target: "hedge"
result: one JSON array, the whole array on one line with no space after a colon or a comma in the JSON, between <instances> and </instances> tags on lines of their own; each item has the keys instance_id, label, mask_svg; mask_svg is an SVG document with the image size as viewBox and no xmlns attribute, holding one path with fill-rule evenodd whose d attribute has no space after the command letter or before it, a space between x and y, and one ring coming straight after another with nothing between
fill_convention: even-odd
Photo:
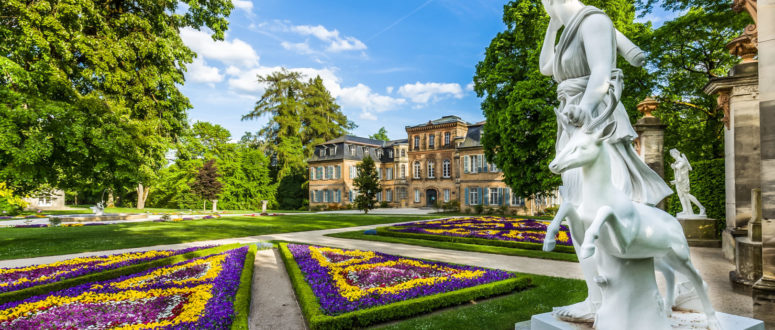
<instances>
[{"instance_id":1,"label":"hedge","mask_svg":"<svg viewBox=\"0 0 775 330\"><path fill-rule=\"evenodd\" d=\"M191 259L218 253L240 247L242 244L229 244L191 252L184 254L169 257L119 268L68 279L61 281L27 288L16 291L7 292L0 294L0 304L26 299L33 296L45 294L54 291L62 290L89 282L104 281L145 271L152 268L166 266Z\"/></svg>"},{"instance_id":2,"label":"hedge","mask_svg":"<svg viewBox=\"0 0 775 330\"><path fill-rule=\"evenodd\" d=\"M235 315L232 324L231 329L249 329L249 318L251 294L253 272L257 248L257 244L251 244L247 253L240 279L240 285L235 296L234 307Z\"/></svg>"},{"instance_id":3,"label":"hedge","mask_svg":"<svg viewBox=\"0 0 775 330\"><path fill-rule=\"evenodd\" d=\"M311 330L324 329L348 329L367 326L387 321L426 313L444 307L456 305L480 298L503 294L519 289L527 288L531 284L530 279L526 277L518 277L454 291L422 297L415 298L399 302L346 313L334 316L325 315L322 311L317 299L287 246L288 243L280 243L280 253L284 263L308 326Z\"/></svg>"},{"instance_id":4,"label":"hedge","mask_svg":"<svg viewBox=\"0 0 775 330\"><path fill-rule=\"evenodd\" d=\"M388 227L378 227L377 230L378 235L392 237L421 239L448 242L484 245L505 247L538 250L542 250L543 246L542 244L534 243L496 240L472 237L462 237L427 234L413 233L398 232L389 229L397 227L395 226L390 226ZM556 245L554 252L575 253L573 246Z\"/></svg>"},{"instance_id":5,"label":"hedge","mask_svg":"<svg viewBox=\"0 0 775 330\"><path fill-rule=\"evenodd\" d=\"M706 213L709 218L717 219L717 233L719 237L726 225L725 219L726 215L725 206L725 166L724 159L712 159L714 160L698 161L691 163L693 169L689 175L691 190L691 194L695 196L706 209ZM682 206L676 193L667 198L667 212L674 215L682 211ZM667 180L668 182L674 179L674 175L673 171L668 171Z\"/></svg>"}]
</instances>

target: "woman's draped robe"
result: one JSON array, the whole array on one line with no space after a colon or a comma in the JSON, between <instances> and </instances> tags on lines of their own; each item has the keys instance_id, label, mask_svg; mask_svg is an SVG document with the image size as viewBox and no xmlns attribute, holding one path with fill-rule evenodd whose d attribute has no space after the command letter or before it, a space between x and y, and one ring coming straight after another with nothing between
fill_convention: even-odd
<instances>
[{"instance_id":1,"label":"woman's draped robe","mask_svg":"<svg viewBox=\"0 0 775 330\"><path fill-rule=\"evenodd\" d=\"M553 77L559 84L557 90L560 106L556 109L558 128L556 147L558 152L567 144L576 130L583 129L567 122L566 107L572 104L578 105L586 89L591 71L589 67L582 38L578 33L579 27L584 19L592 15L600 14L607 18L604 12L592 6L586 6L576 14L566 26L555 49L555 57L553 65ZM633 201L651 205L655 205L672 192L662 178L644 163L636 153L631 143L637 136L622 103L618 103L610 116L597 127L603 127L612 120L616 122L616 130L609 140L613 183L615 187L630 197ZM576 205L581 203L581 168L575 168L562 173L564 199ZM603 112L611 102L619 99L623 82L621 70L613 69L611 76L611 84L618 95L615 100L606 95L596 109L592 110L587 119L595 118ZM610 23L610 29L602 33L610 33L612 42L616 42L614 26ZM612 67L616 68L616 45L612 44L611 49L614 54Z\"/></svg>"}]
</instances>

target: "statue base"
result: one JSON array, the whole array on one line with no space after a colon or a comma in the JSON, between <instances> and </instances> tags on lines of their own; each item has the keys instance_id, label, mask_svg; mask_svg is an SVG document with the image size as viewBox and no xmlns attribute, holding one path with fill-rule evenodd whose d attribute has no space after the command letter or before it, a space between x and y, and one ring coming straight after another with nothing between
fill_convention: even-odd
<instances>
[{"instance_id":1,"label":"statue base","mask_svg":"<svg viewBox=\"0 0 775 330\"><path fill-rule=\"evenodd\" d=\"M515 324L515 330L589 330L594 329L590 323L575 323L558 320L552 316L551 312L541 314L533 315L530 322L529 326L524 322ZM724 330L765 330L764 322L759 320L718 312L715 313ZM673 329L689 330L702 329L707 329L706 318L704 314L696 313L681 312L675 311L670 319L670 324Z\"/></svg>"},{"instance_id":2,"label":"statue base","mask_svg":"<svg viewBox=\"0 0 775 330\"><path fill-rule=\"evenodd\" d=\"M704 216L694 215L687 216L679 215L677 218L683 229L686 237L690 246L705 247L721 247L721 242L716 234L717 219L708 218Z\"/></svg>"},{"instance_id":3,"label":"statue base","mask_svg":"<svg viewBox=\"0 0 775 330\"><path fill-rule=\"evenodd\" d=\"M735 259L736 270L730 272L729 277L734 291L745 294L750 295L752 286L763 276L762 259L762 242L751 241L748 237L744 236L736 238Z\"/></svg>"}]
</instances>

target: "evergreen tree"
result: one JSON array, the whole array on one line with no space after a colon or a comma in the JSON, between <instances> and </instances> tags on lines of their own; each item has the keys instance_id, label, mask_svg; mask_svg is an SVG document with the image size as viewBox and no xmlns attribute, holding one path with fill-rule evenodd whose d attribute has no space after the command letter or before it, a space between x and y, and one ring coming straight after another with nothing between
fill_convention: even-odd
<instances>
[{"instance_id":1,"label":"evergreen tree","mask_svg":"<svg viewBox=\"0 0 775 330\"><path fill-rule=\"evenodd\" d=\"M363 161L356 165L357 171L357 176L353 181L354 188L358 190L358 194L354 200L354 203L357 208L367 214L370 210L375 208L376 204L376 195L381 189L376 168L375 163L370 156L366 156Z\"/></svg>"},{"instance_id":2,"label":"evergreen tree","mask_svg":"<svg viewBox=\"0 0 775 330\"><path fill-rule=\"evenodd\" d=\"M378 131L378 132L374 134L369 136L370 139L380 140L384 141L388 141L390 140L387 135L387 131L386 131L385 127L381 127Z\"/></svg>"},{"instance_id":3,"label":"evergreen tree","mask_svg":"<svg viewBox=\"0 0 775 330\"><path fill-rule=\"evenodd\" d=\"M302 102L304 105L301 115L302 122L301 135L305 158L309 158L312 154L314 150L314 146L345 134L357 126L347 118L323 84L322 79L318 76L306 82L303 87Z\"/></svg>"},{"instance_id":4,"label":"evergreen tree","mask_svg":"<svg viewBox=\"0 0 775 330\"><path fill-rule=\"evenodd\" d=\"M222 184L219 180L220 175L215 164L215 160L209 160L200 168L191 185L192 192L203 200L211 200L214 204L218 197L222 189Z\"/></svg>"}]
</instances>

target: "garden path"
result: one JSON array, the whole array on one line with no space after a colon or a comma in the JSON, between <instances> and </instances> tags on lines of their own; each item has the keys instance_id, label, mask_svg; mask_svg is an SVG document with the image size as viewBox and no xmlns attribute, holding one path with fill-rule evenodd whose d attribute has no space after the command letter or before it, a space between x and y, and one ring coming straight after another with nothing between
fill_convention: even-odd
<instances>
[{"instance_id":1,"label":"garden path","mask_svg":"<svg viewBox=\"0 0 775 330\"><path fill-rule=\"evenodd\" d=\"M542 259L440 249L401 244L346 239L323 236L332 233L371 229L382 225L330 229L315 231L275 234L176 244L117 250L93 252L65 255L0 261L0 267L17 267L51 262L78 257L128 252L142 250L165 249L175 249L212 244L251 243L258 241L279 240L317 244L335 247L374 250L390 254L477 266L502 269L512 271L551 276L582 279L581 269L577 263ZM748 317L752 316L752 297L732 291L727 275L735 267L722 257L720 249L694 247L691 251L694 264L708 284L711 300L716 309L723 312Z\"/></svg>"}]
</instances>

